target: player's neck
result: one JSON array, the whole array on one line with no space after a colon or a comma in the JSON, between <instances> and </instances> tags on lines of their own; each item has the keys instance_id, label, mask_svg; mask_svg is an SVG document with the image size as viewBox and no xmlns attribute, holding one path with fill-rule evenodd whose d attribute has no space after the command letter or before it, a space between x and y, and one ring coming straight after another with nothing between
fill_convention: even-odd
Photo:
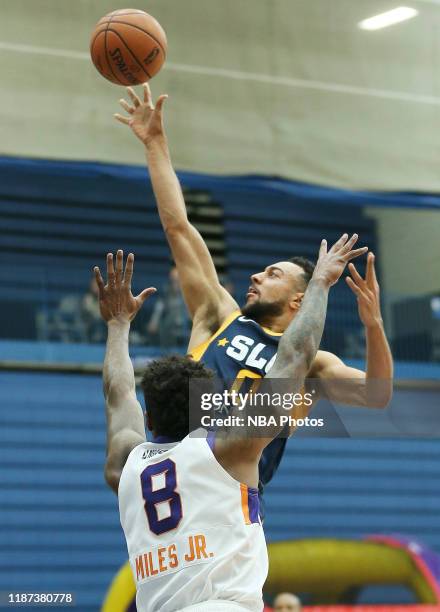
<instances>
[{"instance_id":1,"label":"player's neck","mask_svg":"<svg viewBox=\"0 0 440 612\"><path fill-rule=\"evenodd\" d=\"M173 437L164 435L157 435L153 432L152 442L156 444L168 444L177 442L180 441Z\"/></svg>"},{"instance_id":2,"label":"player's neck","mask_svg":"<svg viewBox=\"0 0 440 612\"><path fill-rule=\"evenodd\" d=\"M258 323L263 327L273 332L278 333L283 333L290 323L294 316L291 312L287 312L277 316L259 320Z\"/></svg>"}]
</instances>

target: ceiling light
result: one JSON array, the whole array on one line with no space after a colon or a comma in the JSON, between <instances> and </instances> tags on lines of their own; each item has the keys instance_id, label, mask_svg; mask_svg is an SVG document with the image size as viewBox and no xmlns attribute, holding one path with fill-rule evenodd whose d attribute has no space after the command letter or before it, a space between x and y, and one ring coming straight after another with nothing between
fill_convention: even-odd
<instances>
[{"instance_id":1,"label":"ceiling light","mask_svg":"<svg viewBox=\"0 0 440 612\"><path fill-rule=\"evenodd\" d=\"M397 8L361 21L358 25L361 29L370 30L375 30L387 27L394 24L407 20L414 17L419 14L417 10L409 7L397 7Z\"/></svg>"}]
</instances>

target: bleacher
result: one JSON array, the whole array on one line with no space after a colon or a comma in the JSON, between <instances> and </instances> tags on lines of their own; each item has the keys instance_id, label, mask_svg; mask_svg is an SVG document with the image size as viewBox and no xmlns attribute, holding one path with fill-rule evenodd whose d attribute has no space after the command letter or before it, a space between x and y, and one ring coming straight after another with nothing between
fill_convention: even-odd
<instances>
[{"instance_id":1,"label":"bleacher","mask_svg":"<svg viewBox=\"0 0 440 612\"><path fill-rule=\"evenodd\" d=\"M170 254L160 226L151 188L144 170L102 165L3 159L0 165L0 251L3 263L0 273L0 302L6 315L0 319L0 338L35 338L35 311L54 308L62 297L70 293L83 294L87 289L93 265L99 264L103 268L106 252L122 248L136 254L135 290L154 284L159 290L165 282L170 260ZM243 186L232 188L229 182L200 177L199 182L223 208L228 264L227 274L234 284L238 301L243 301L251 274L260 271L272 262L300 254L315 260L322 237L326 237L330 244L344 232L359 232L362 242L377 252L374 222L366 217L360 207L309 200L268 188L264 190L247 180ZM324 342L327 347L340 353L344 351L344 332L358 332L360 328L355 299L342 281L332 292ZM194 188L194 178L182 176L183 185ZM359 269L364 272L364 261L359 261Z\"/></svg>"}]
</instances>

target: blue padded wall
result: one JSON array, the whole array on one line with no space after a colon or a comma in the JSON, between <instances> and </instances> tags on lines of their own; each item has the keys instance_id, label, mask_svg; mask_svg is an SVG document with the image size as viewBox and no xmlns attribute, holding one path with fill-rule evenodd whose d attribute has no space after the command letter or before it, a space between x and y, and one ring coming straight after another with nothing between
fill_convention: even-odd
<instances>
[{"instance_id":1,"label":"blue padded wall","mask_svg":"<svg viewBox=\"0 0 440 612\"><path fill-rule=\"evenodd\" d=\"M126 548L119 522L116 496L106 488L103 476L105 449L104 409L100 377L84 375L0 372L1 405L0 416L0 567L0 590L16 589L73 591L77 594L78 612L97 612L107 587L118 568L126 559ZM367 534L399 532L421 538L428 544L440 552L440 500L438 493L440 482L440 442L432 440L395 440L305 439L291 438L278 474L266 490L266 531L268 540L322 536L357 537Z\"/></svg>"},{"instance_id":2,"label":"blue padded wall","mask_svg":"<svg viewBox=\"0 0 440 612\"><path fill-rule=\"evenodd\" d=\"M285 455L278 472L266 492L267 516L265 524L266 534L270 540L310 537L359 537L376 533L387 534L398 533L419 538L440 553L440 499L438 493L440 482L440 440L382 439L373 440L349 439L291 439L288 443Z\"/></svg>"},{"instance_id":3,"label":"blue padded wall","mask_svg":"<svg viewBox=\"0 0 440 612\"><path fill-rule=\"evenodd\" d=\"M75 593L79 612L97 611L105 591L118 567L126 560L125 543L119 521L116 496L106 487L103 475L105 452L105 419L101 379L97 376L0 372L0 385L2 398L0 416L0 486L1 510L0 591L12 589Z\"/></svg>"}]
</instances>

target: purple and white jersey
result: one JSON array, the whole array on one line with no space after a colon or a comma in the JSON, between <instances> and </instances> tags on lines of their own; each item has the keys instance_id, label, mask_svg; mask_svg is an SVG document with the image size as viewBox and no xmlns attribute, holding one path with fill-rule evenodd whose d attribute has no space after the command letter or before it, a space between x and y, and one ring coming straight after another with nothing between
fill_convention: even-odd
<instances>
[{"instance_id":1,"label":"purple and white jersey","mask_svg":"<svg viewBox=\"0 0 440 612\"><path fill-rule=\"evenodd\" d=\"M178 443L160 444L146 442L132 449L121 476L118 494L121 523L125 534L130 562L137 590L136 603L138 612L174 612L191 605L206 601L233 602L252 612L263 610L262 589L268 570L267 548L258 512L258 491L235 480L218 463L205 437L191 436Z\"/></svg>"}]
</instances>

